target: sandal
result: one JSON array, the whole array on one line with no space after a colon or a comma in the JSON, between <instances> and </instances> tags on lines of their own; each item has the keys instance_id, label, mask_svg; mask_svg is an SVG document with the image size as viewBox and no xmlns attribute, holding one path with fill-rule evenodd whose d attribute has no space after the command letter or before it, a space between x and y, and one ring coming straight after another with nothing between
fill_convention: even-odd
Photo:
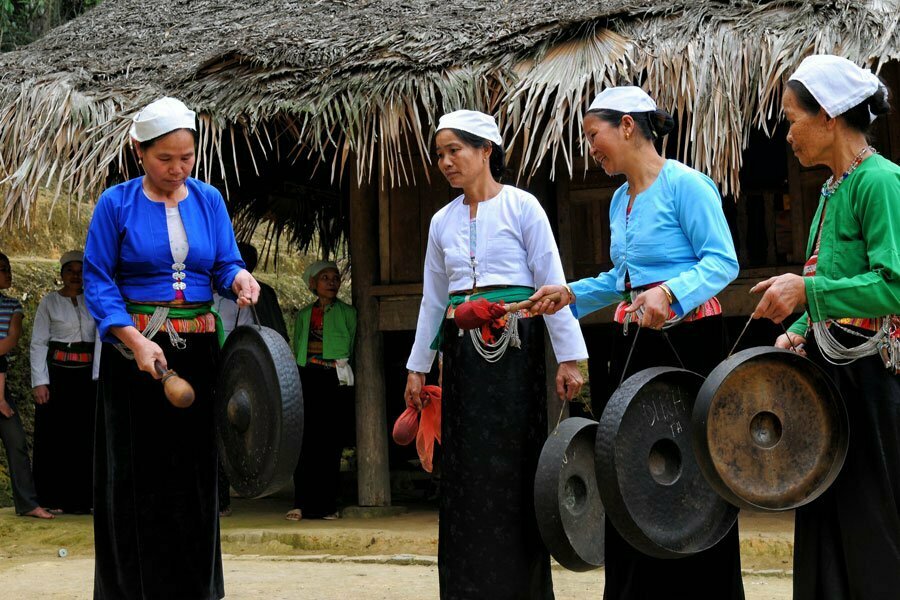
<instances>
[{"instance_id":1,"label":"sandal","mask_svg":"<svg viewBox=\"0 0 900 600\"><path fill-rule=\"evenodd\" d=\"M341 518L341 516L339 512L336 512L329 514L322 517L323 520L337 520Z\"/></svg>"},{"instance_id":2,"label":"sandal","mask_svg":"<svg viewBox=\"0 0 900 600\"><path fill-rule=\"evenodd\" d=\"M229 517L232 515L232 510L229 506L220 510L219 513L220 518Z\"/></svg>"},{"instance_id":3,"label":"sandal","mask_svg":"<svg viewBox=\"0 0 900 600\"><path fill-rule=\"evenodd\" d=\"M302 512L300 508L295 508L288 511L285 516L285 519L291 521L298 521L302 520Z\"/></svg>"}]
</instances>

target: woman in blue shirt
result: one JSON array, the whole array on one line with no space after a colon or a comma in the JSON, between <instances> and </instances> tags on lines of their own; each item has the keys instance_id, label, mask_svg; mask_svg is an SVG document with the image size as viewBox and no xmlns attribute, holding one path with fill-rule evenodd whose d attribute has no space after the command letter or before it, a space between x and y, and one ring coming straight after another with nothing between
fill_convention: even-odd
<instances>
[{"instance_id":1,"label":"woman in blue shirt","mask_svg":"<svg viewBox=\"0 0 900 600\"><path fill-rule=\"evenodd\" d=\"M145 107L134 118L131 136L145 175L107 189L99 199L89 228L84 258L85 297L102 341L95 440L94 474L95 598L174 598L214 600L224 597L216 487L216 451L213 414L213 387L221 328L210 310L213 287L245 306L257 301L259 286L241 262L228 213L217 189L189 177L195 161L195 114L177 100L165 97ZM173 368L195 387L196 399L189 408L176 408L167 402L154 365Z\"/></svg>"},{"instance_id":2,"label":"woman in blue shirt","mask_svg":"<svg viewBox=\"0 0 900 600\"><path fill-rule=\"evenodd\" d=\"M736 255L717 189L708 177L678 162L663 158L654 145L675 125L670 115L658 109L654 101L639 87L608 88L595 99L582 122L592 156L608 175L624 174L627 180L614 194L610 208L612 270L563 286L544 286L531 298L538 299L557 291L578 318L618 301L615 320L624 325L626 335L615 334L608 382L617 385L626 367L626 358L639 326L646 328L627 366L629 375L652 366L680 366L679 356L688 369L706 375L726 354L720 305L714 296L739 274ZM696 596L698 582L703 581L704 596L725 599L743 599L737 526L715 547L690 557L676 560L654 559L630 547L608 519L606 523L606 586L604 598L611 600L654 598L686 598ZM666 322L681 319L679 325L668 330L668 336L678 356L658 331ZM551 314L562 307L544 299L532 310ZM597 410L606 405L594 399Z\"/></svg>"}]
</instances>

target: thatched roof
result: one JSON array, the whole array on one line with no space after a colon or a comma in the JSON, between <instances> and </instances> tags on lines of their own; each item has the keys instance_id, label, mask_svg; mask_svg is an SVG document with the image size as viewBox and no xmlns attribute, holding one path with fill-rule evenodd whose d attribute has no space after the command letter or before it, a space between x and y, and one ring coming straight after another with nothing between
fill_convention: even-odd
<instances>
[{"instance_id":1,"label":"thatched roof","mask_svg":"<svg viewBox=\"0 0 900 600\"><path fill-rule=\"evenodd\" d=\"M181 98L202 115L200 176L224 172L236 145L248 144L259 161L281 145L275 138L288 139L296 155L325 159L337 178L352 156L360 178L380 173L384 186L409 181L411 160L428 159L433 128L440 114L465 106L498 113L507 143L521 153L520 175L532 175L543 160L572 169L573 157L585 151L579 121L594 94L608 84L637 80L665 107L677 112L691 162L733 193L751 127L765 127L777 118L782 79L809 52L834 52L873 66L900 57L899 0L778 1L502 0L352 0L211 2L207 0L107 0L98 7L21 50L0 55L0 178L7 182L1 220L26 215L38 185L51 180L88 200L101 188L110 166L121 166L130 113L163 93Z\"/></svg>"}]
</instances>

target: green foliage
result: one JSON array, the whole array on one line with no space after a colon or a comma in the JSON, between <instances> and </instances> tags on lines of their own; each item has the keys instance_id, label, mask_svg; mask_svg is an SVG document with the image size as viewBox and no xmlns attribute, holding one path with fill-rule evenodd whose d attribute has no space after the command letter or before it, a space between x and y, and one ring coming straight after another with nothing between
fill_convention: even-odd
<instances>
[{"instance_id":1,"label":"green foliage","mask_svg":"<svg viewBox=\"0 0 900 600\"><path fill-rule=\"evenodd\" d=\"M9 478L7 467L4 454L4 458L0 464L0 506L9 506L13 505L12 496L11 482Z\"/></svg>"},{"instance_id":2,"label":"green foliage","mask_svg":"<svg viewBox=\"0 0 900 600\"><path fill-rule=\"evenodd\" d=\"M32 206L30 223L27 228L22 224L14 224L7 228L0 229L0 251L10 256L23 256L41 257L53 260L70 250L83 248L91 213L91 207L74 205L66 197L61 197L54 208L52 205L52 194L46 190L40 190L37 202Z\"/></svg>"},{"instance_id":3,"label":"green foliage","mask_svg":"<svg viewBox=\"0 0 900 600\"><path fill-rule=\"evenodd\" d=\"M51 29L81 14L99 3L103 0L0 0L0 51L6 51L33 41Z\"/></svg>"}]
</instances>

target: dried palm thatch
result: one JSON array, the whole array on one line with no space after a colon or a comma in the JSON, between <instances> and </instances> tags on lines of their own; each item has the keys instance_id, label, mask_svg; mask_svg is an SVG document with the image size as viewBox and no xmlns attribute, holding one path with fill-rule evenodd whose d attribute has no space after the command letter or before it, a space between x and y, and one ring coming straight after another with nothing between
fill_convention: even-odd
<instances>
[{"instance_id":1,"label":"dried palm thatch","mask_svg":"<svg viewBox=\"0 0 900 600\"><path fill-rule=\"evenodd\" d=\"M212 2L208 0L110 0L20 51L0 54L0 179L4 184L0 223L26 219L38 186L52 182L79 199L91 199L103 185L110 168L125 169L128 118L137 108L166 93L183 99L201 115L199 176L233 178L238 144L248 149L254 168L289 141L295 158L324 161L336 181L354 160L359 179L378 176L386 186L412 182L411 160L427 160L435 121L444 112L467 106L498 114L509 148L522 151L517 174L530 177L546 159L572 173L573 158L585 152L579 122L593 95L609 83L636 82L679 117L683 156L722 185L724 193L737 192L741 155L752 127L769 127L778 115L783 79L807 53L833 52L874 67L900 57L899 0L726 1L702 0L641 1L501 0L352 0Z\"/></svg>"}]
</instances>

